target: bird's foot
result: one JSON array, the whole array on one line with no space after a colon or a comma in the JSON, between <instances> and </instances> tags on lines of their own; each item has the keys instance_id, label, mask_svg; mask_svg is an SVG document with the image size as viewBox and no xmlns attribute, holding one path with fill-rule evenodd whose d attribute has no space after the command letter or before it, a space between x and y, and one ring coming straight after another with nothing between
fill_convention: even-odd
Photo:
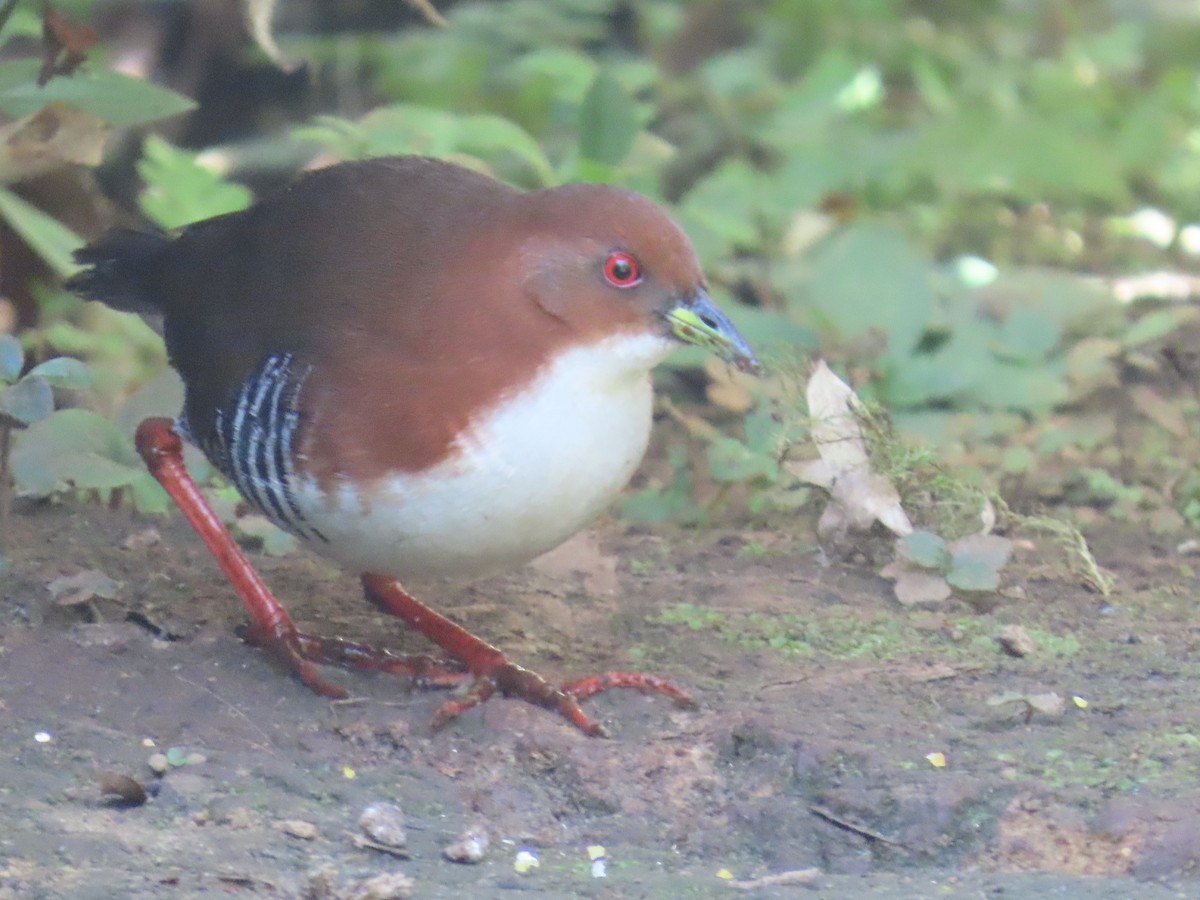
<instances>
[{"instance_id":1,"label":"bird's foot","mask_svg":"<svg viewBox=\"0 0 1200 900\"><path fill-rule=\"evenodd\" d=\"M343 699L348 696L347 691L340 686L326 680L318 673L313 657L309 654L310 638L290 628L267 629L253 624L238 629L239 636L247 643L265 650L293 672L306 687L321 695L335 699Z\"/></svg>"},{"instance_id":2,"label":"bird's foot","mask_svg":"<svg viewBox=\"0 0 1200 900\"><path fill-rule=\"evenodd\" d=\"M469 679L470 675L462 664L425 655L403 655L340 638L313 635L293 630L282 634L268 633L254 625L246 625L238 633L246 642L272 652L289 666L306 686L320 694L340 699L347 695L344 689L324 680L318 675L314 664L339 666L345 668L379 672L410 679L415 687L432 689L457 687Z\"/></svg>"},{"instance_id":3,"label":"bird's foot","mask_svg":"<svg viewBox=\"0 0 1200 900\"><path fill-rule=\"evenodd\" d=\"M606 732L585 714L578 702L610 688L636 688L644 692L665 694L681 705L692 706L693 702L683 691L660 677L642 674L612 672L556 687L534 672L510 662L501 651L415 599L394 578L368 573L361 578L367 597L375 604L409 624L463 664L474 680L465 694L447 701L437 711L433 720L434 728L442 725L466 711L485 702L497 692L556 712L585 734L598 737Z\"/></svg>"},{"instance_id":4,"label":"bird's foot","mask_svg":"<svg viewBox=\"0 0 1200 900\"><path fill-rule=\"evenodd\" d=\"M604 737L608 735L603 726L586 715L578 701L613 688L633 688L643 692L664 694L683 707L694 708L696 704L687 694L664 678L640 673L611 672L555 686L533 671L502 659L483 672L476 674L474 683L465 695L447 701L435 713L432 727L440 727L464 712L485 702L497 692L556 712L586 735Z\"/></svg>"}]
</instances>

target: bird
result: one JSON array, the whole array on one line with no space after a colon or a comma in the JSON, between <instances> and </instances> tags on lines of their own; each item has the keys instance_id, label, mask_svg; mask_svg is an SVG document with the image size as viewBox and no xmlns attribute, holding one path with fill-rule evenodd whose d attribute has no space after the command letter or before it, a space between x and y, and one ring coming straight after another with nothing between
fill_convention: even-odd
<instances>
[{"instance_id":1,"label":"bird","mask_svg":"<svg viewBox=\"0 0 1200 900\"><path fill-rule=\"evenodd\" d=\"M339 163L311 171L250 207L171 231L114 229L75 253L80 267L66 288L118 310L160 315L168 359L184 381L184 405L177 418L152 417L139 425L134 439L142 459L208 547L250 614L242 637L277 654L309 688L331 697L345 696L345 689L324 679L319 664L391 672L426 686L459 688L433 716L438 727L499 692L550 709L590 736L606 733L579 702L611 687L635 688L690 705L689 694L660 676L617 671L554 685L407 593L408 580L470 580L521 565L567 540L602 512L625 487L645 453L652 424L652 369L675 348L696 344L748 374L761 371L752 348L710 297L703 271L688 237L658 204L623 187L583 183L524 191L459 164L418 156L391 156ZM360 576L367 599L430 639L446 656L403 656L351 641L301 632L215 514L182 464L183 443L195 444L250 505L310 548Z\"/></svg>"}]
</instances>

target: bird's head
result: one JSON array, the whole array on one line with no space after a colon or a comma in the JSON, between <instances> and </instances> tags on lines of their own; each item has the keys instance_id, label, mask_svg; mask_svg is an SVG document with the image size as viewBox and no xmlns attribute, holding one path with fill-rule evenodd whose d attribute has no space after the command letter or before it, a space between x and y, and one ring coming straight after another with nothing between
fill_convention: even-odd
<instances>
[{"instance_id":1,"label":"bird's head","mask_svg":"<svg viewBox=\"0 0 1200 900\"><path fill-rule=\"evenodd\" d=\"M584 336L597 339L620 334L661 336L665 350L678 343L700 346L745 372L756 373L761 369L751 347L710 297L704 276L689 239L662 208L638 194L605 185L571 185L525 194L531 225L520 252L527 293L547 312Z\"/></svg>"}]
</instances>

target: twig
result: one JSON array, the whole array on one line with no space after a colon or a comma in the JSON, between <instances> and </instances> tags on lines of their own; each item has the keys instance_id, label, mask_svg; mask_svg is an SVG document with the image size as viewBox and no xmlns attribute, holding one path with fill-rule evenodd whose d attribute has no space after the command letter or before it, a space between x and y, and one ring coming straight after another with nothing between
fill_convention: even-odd
<instances>
[{"instance_id":1,"label":"twig","mask_svg":"<svg viewBox=\"0 0 1200 900\"><path fill-rule=\"evenodd\" d=\"M1115 585L1115 578L1103 570L1093 555L1086 538L1078 528L1048 516L1025 516L1011 514L1017 524L1029 527L1050 534L1066 552L1069 562L1073 562L1077 574L1082 577L1087 585L1105 597L1109 597Z\"/></svg>"},{"instance_id":2,"label":"twig","mask_svg":"<svg viewBox=\"0 0 1200 900\"><path fill-rule=\"evenodd\" d=\"M429 0L405 0L406 4L421 14L428 24L440 27L448 27L448 22L441 15Z\"/></svg>"},{"instance_id":3,"label":"twig","mask_svg":"<svg viewBox=\"0 0 1200 900\"><path fill-rule=\"evenodd\" d=\"M657 406L668 416L683 426L694 439L711 440L720 435L719 429L698 416L688 414L681 410L665 396L657 399Z\"/></svg>"},{"instance_id":4,"label":"twig","mask_svg":"<svg viewBox=\"0 0 1200 900\"><path fill-rule=\"evenodd\" d=\"M357 834L350 834L349 836L353 845L358 848L374 850L404 859L409 859L412 855L408 848L385 844L378 842Z\"/></svg>"},{"instance_id":5,"label":"twig","mask_svg":"<svg viewBox=\"0 0 1200 900\"><path fill-rule=\"evenodd\" d=\"M250 744L252 747L275 755L277 754L274 744L267 732L263 729L241 709L210 688L176 673L176 677L185 684L209 694L227 709L230 713L243 720L263 737L265 744L259 745Z\"/></svg>"},{"instance_id":6,"label":"twig","mask_svg":"<svg viewBox=\"0 0 1200 900\"><path fill-rule=\"evenodd\" d=\"M796 885L810 885L823 874L820 869L814 867L798 870L794 870L768 875L754 879L729 882L730 886L736 889L744 891L751 891L770 887Z\"/></svg>"},{"instance_id":7,"label":"twig","mask_svg":"<svg viewBox=\"0 0 1200 900\"><path fill-rule=\"evenodd\" d=\"M12 432L11 424L0 413L0 550L6 545L11 511L12 489L10 470L10 459Z\"/></svg>"},{"instance_id":8,"label":"twig","mask_svg":"<svg viewBox=\"0 0 1200 900\"><path fill-rule=\"evenodd\" d=\"M882 843L890 846L903 847L903 844L896 840L845 819L825 808L813 805L808 808L812 813L838 827L866 838L870 840Z\"/></svg>"}]
</instances>

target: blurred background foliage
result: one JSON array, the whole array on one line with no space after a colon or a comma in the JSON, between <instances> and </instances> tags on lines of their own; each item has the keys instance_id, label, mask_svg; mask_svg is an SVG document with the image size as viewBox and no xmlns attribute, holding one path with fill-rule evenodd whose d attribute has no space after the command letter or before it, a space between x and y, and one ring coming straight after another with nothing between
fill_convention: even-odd
<instances>
[{"instance_id":1,"label":"blurred background foliage","mask_svg":"<svg viewBox=\"0 0 1200 900\"><path fill-rule=\"evenodd\" d=\"M784 463L804 454L803 374L810 355L825 356L910 439L930 443L934 455L890 454L896 480L916 491L931 459L1025 508L1062 504L1080 515L1144 519L1165 530L1200 526L1200 479L1196 474L1195 306L1200 245L1200 6L1168 0L639 0L505 0L425 3L388 0L61 0L51 9L18 1L0 33L0 181L1 330L19 335L30 366L62 353L87 361L94 377L87 394L60 393L60 405L86 407L43 419L18 436L12 464L19 489L36 496L69 486L103 494L127 486L142 509L164 505L120 441L146 412L171 410L178 397L155 333L138 319L83 304L57 289L73 247L116 223L172 228L242 207L310 166L379 154L420 153L453 159L529 189L582 179L628 185L671 206L699 249L717 298L773 367L770 377L756 382L684 352L661 375L666 394L659 448L621 512L639 520L774 522L809 505L809 490Z\"/></svg>"}]
</instances>

